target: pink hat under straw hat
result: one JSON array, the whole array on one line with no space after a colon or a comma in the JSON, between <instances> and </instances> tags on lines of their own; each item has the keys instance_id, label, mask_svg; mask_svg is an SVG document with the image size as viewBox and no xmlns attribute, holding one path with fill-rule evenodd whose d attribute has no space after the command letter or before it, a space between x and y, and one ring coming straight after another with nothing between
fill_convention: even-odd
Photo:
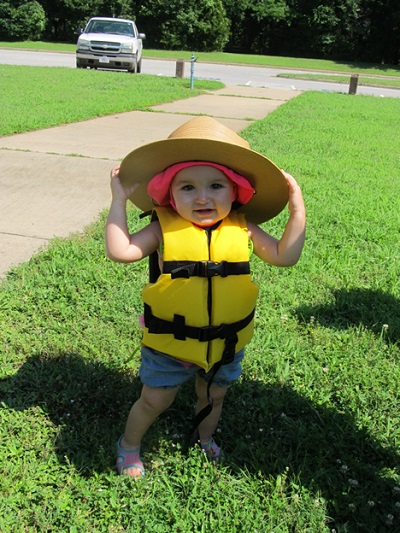
<instances>
[{"instance_id":1,"label":"pink hat under straw hat","mask_svg":"<svg viewBox=\"0 0 400 533\"><path fill-rule=\"evenodd\" d=\"M242 204L248 203L253 196L255 192L247 179L241 176L231 169L219 164L208 162L196 161L194 162L183 162L172 165L151 179L147 186L147 192L149 196L155 200L158 205L163 206L167 206L171 205L175 208L174 202L171 197L171 184L174 178L181 170L195 166L210 166L219 170L225 174L233 183L234 187L234 192L232 201Z\"/></svg>"},{"instance_id":2,"label":"pink hat under straw hat","mask_svg":"<svg viewBox=\"0 0 400 533\"><path fill-rule=\"evenodd\" d=\"M237 186L243 195L238 194L237 201L244 204L237 210L245 214L247 220L258 224L273 218L283 210L288 200L288 187L283 173L272 161L250 148L249 143L227 127L212 117L201 116L190 120L173 131L168 138L141 146L128 154L121 163L119 175L122 185L128 186L139 182L139 186L129 198L142 211L149 211L156 205L161 205L159 200L165 196L165 179L162 192L161 185L163 180L159 179L159 194L156 190L157 180L148 188L149 182L158 175L171 181L176 172L165 172L168 168L181 163L190 162L195 164L201 162L224 166L228 172L221 169ZM244 185L247 180L251 187ZM230 176L229 170L234 171ZM242 182L239 178L246 178Z\"/></svg>"}]
</instances>

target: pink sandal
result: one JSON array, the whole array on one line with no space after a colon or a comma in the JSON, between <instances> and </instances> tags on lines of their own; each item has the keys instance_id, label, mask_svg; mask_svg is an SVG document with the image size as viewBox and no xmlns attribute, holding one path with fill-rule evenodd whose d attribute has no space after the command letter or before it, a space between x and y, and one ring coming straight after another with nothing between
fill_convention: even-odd
<instances>
[{"instance_id":1,"label":"pink sandal","mask_svg":"<svg viewBox=\"0 0 400 533\"><path fill-rule=\"evenodd\" d=\"M212 438L210 442L206 444L200 444L201 448L208 459L213 462L218 462L223 460L224 459L224 455L222 451L218 445L216 444L214 439Z\"/></svg>"},{"instance_id":2,"label":"pink sandal","mask_svg":"<svg viewBox=\"0 0 400 533\"><path fill-rule=\"evenodd\" d=\"M142 478L145 474L144 466L140 458L140 448L131 451L125 450L121 447L121 442L123 435L119 439L117 443L117 461L116 465L118 474L124 474L125 470L132 467L140 469Z\"/></svg>"}]
</instances>

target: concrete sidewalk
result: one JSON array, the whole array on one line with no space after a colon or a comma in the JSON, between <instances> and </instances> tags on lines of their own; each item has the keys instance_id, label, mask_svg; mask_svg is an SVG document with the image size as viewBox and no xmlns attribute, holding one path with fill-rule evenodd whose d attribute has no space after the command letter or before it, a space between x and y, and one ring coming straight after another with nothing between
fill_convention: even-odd
<instances>
[{"instance_id":1,"label":"concrete sidewalk","mask_svg":"<svg viewBox=\"0 0 400 533\"><path fill-rule=\"evenodd\" d=\"M194 116L201 114L213 116L238 133L253 121L264 117L288 100L296 96L300 92L262 88L230 86L215 92L153 107L151 112L136 111L103 117L83 122L0 138L1 157L0 162L0 279L12 266L28 260L53 237L65 237L74 232L80 231L95 220L99 213L110 204L109 170L133 149L147 143L165 138L176 128Z\"/></svg>"}]
</instances>

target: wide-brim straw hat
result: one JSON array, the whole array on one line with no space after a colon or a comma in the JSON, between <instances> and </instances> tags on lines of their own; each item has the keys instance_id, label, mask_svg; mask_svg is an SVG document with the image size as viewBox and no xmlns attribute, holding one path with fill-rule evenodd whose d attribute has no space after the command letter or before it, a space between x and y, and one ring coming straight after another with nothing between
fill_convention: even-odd
<instances>
[{"instance_id":1,"label":"wide-brim straw hat","mask_svg":"<svg viewBox=\"0 0 400 533\"><path fill-rule=\"evenodd\" d=\"M247 220L257 224L264 222L278 215L284 208L288 200L288 186L283 173L275 164L266 157L250 148L249 143L227 127L213 118L205 116L201 116L190 120L179 127L166 139L153 142L142 146L129 153L121 162L119 175L122 185L127 187L135 183L141 184L129 198L137 207L144 211L151 210L155 204L154 200L146 193L147 183L156 175L175 163L187 161L206 161L220 164L232 169L239 174L247 178L255 190L254 196L247 204L240 207L238 211L245 214Z\"/></svg>"}]
</instances>

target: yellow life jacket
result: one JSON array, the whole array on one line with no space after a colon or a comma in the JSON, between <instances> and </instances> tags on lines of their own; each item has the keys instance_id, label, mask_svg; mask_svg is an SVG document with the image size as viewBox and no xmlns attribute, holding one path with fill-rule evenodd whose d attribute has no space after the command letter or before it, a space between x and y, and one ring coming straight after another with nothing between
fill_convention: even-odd
<instances>
[{"instance_id":1,"label":"yellow life jacket","mask_svg":"<svg viewBox=\"0 0 400 533\"><path fill-rule=\"evenodd\" d=\"M253 319L258 290L251 280L249 264L248 233L244 216L232 213L213 229L199 227L182 218L170 207L155 208L162 231L164 244L162 272L156 281L145 286L142 293L145 310L145 326L143 340L144 345L187 362L194 363L208 371L218 362L226 363L249 342L253 334Z\"/></svg>"}]
</instances>

